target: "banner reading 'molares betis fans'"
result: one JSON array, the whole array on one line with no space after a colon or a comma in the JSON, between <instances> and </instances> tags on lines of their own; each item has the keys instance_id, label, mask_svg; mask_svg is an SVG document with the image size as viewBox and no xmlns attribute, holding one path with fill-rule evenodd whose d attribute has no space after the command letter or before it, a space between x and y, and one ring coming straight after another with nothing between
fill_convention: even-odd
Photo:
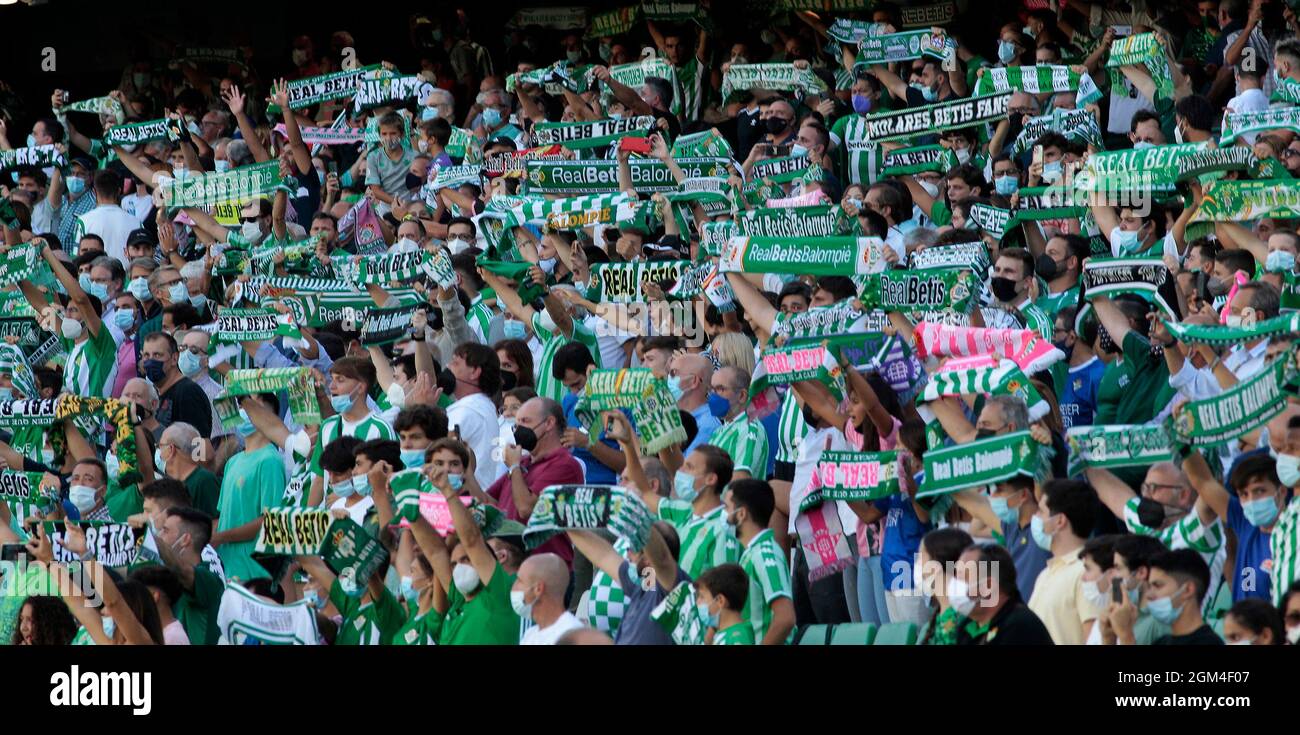
<instances>
[{"instance_id":1,"label":"banner reading 'molares betis fans'","mask_svg":"<svg viewBox=\"0 0 1300 735\"><path fill-rule=\"evenodd\" d=\"M1007 434L926 452L923 458L925 477L917 496L919 498L945 494L969 488L985 486L998 483L1020 475L1033 477L1037 473L1039 457L1035 443L1028 430Z\"/></svg>"},{"instance_id":2,"label":"banner reading 'molares betis fans'","mask_svg":"<svg viewBox=\"0 0 1300 735\"><path fill-rule=\"evenodd\" d=\"M619 191L618 162L611 160L531 160L526 162L525 188L528 194L563 194L568 195L613 193ZM647 193L676 191L679 186L668 167L659 159L640 158L629 161L633 186L638 192ZM727 177L729 159L719 157L715 158L685 158L676 161L687 178Z\"/></svg>"},{"instance_id":3,"label":"banner reading 'molares betis fans'","mask_svg":"<svg viewBox=\"0 0 1300 735\"><path fill-rule=\"evenodd\" d=\"M1191 222L1210 222L1227 221L1246 222L1265 218L1288 219L1300 216L1300 188L1295 180L1221 180L1210 183L1205 189L1204 197Z\"/></svg>"},{"instance_id":4,"label":"banner reading 'molares betis fans'","mask_svg":"<svg viewBox=\"0 0 1300 735\"><path fill-rule=\"evenodd\" d=\"M162 183L160 187L165 206L173 208L210 206L229 201L245 200L271 193L283 184L279 172L280 162L276 159L237 168L223 173L209 173L201 175L191 175L179 180L173 179Z\"/></svg>"},{"instance_id":5,"label":"banner reading 'molares betis fans'","mask_svg":"<svg viewBox=\"0 0 1300 735\"><path fill-rule=\"evenodd\" d=\"M883 272L888 266L883 254L888 246L879 237L735 237L723 247L718 270L725 272L776 273L820 275L862 275Z\"/></svg>"},{"instance_id":6,"label":"banner reading 'molares betis fans'","mask_svg":"<svg viewBox=\"0 0 1300 735\"><path fill-rule=\"evenodd\" d=\"M867 117L864 122L866 128L864 137L866 141L879 142L908 138L919 134L940 132L984 123L995 122L1005 118L1011 93L1000 93L981 97L966 98L927 106Z\"/></svg>"}]
</instances>

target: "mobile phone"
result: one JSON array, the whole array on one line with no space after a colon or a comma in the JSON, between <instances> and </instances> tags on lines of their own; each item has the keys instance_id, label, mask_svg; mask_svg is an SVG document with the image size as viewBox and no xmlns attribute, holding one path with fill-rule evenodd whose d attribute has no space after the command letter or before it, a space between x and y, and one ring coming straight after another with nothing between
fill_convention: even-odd
<instances>
[{"instance_id":1,"label":"mobile phone","mask_svg":"<svg viewBox=\"0 0 1300 735\"><path fill-rule=\"evenodd\" d=\"M13 562L18 560L25 552L25 546L21 544L5 544L0 547L0 561L4 561Z\"/></svg>"},{"instance_id":2,"label":"mobile phone","mask_svg":"<svg viewBox=\"0 0 1300 735\"><path fill-rule=\"evenodd\" d=\"M338 166L336 161L331 160L326 163L327 172L330 174L337 174Z\"/></svg>"},{"instance_id":3,"label":"mobile phone","mask_svg":"<svg viewBox=\"0 0 1300 735\"><path fill-rule=\"evenodd\" d=\"M651 151L651 143L649 137L622 137L619 143L619 150L637 153L646 154Z\"/></svg>"},{"instance_id":4,"label":"mobile phone","mask_svg":"<svg viewBox=\"0 0 1300 735\"><path fill-rule=\"evenodd\" d=\"M783 157L790 154L790 146L780 145L772 145L768 147L768 153L769 157Z\"/></svg>"},{"instance_id":5,"label":"mobile phone","mask_svg":"<svg viewBox=\"0 0 1300 735\"><path fill-rule=\"evenodd\" d=\"M1112 601L1117 604L1122 604L1124 597L1123 585L1122 580L1116 577L1112 579Z\"/></svg>"}]
</instances>

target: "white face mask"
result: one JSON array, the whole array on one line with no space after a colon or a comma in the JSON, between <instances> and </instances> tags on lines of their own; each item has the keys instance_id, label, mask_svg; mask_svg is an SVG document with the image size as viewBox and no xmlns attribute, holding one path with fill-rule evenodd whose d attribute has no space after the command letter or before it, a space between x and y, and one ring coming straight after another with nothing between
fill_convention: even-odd
<instances>
[{"instance_id":1,"label":"white face mask","mask_svg":"<svg viewBox=\"0 0 1300 735\"><path fill-rule=\"evenodd\" d=\"M1096 581L1082 581L1081 586L1081 590L1085 600L1095 607L1105 609L1110 601L1105 591L1101 589Z\"/></svg>"},{"instance_id":2,"label":"white face mask","mask_svg":"<svg viewBox=\"0 0 1300 735\"><path fill-rule=\"evenodd\" d=\"M448 248L453 255L459 254L469 248L470 244L466 240L459 238L446 240L446 244Z\"/></svg>"},{"instance_id":3,"label":"white face mask","mask_svg":"<svg viewBox=\"0 0 1300 735\"><path fill-rule=\"evenodd\" d=\"M61 323L61 332L64 337L69 340L76 340L81 336L83 329L81 322L77 320L65 317Z\"/></svg>"},{"instance_id":4,"label":"white face mask","mask_svg":"<svg viewBox=\"0 0 1300 735\"><path fill-rule=\"evenodd\" d=\"M947 582L946 595L949 602L958 613L967 617L975 609L976 603L969 595L969 587L963 580L953 577Z\"/></svg>"},{"instance_id":5,"label":"white face mask","mask_svg":"<svg viewBox=\"0 0 1300 735\"><path fill-rule=\"evenodd\" d=\"M480 586L481 581L476 570L472 565L463 563L457 565L453 570L453 582L462 595L468 595L474 592Z\"/></svg>"},{"instance_id":6,"label":"white face mask","mask_svg":"<svg viewBox=\"0 0 1300 735\"><path fill-rule=\"evenodd\" d=\"M1286 638L1291 645L1300 645L1300 625L1287 629L1286 634Z\"/></svg>"},{"instance_id":7,"label":"white face mask","mask_svg":"<svg viewBox=\"0 0 1300 735\"><path fill-rule=\"evenodd\" d=\"M939 188L937 184L923 180L918 180L919 185L933 198L937 198L939 194Z\"/></svg>"},{"instance_id":8,"label":"white face mask","mask_svg":"<svg viewBox=\"0 0 1300 735\"><path fill-rule=\"evenodd\" d=\"M959 148L955 150L955 154L960 164L965 164L969 162L971 158L971 152L969 148Z\"/></svg>"},{"instance_id":9,"label":"white face mask","mask_svg":"<svg viewBox=\"0 0 1300 735\"><path fill-rule=\"evenodd\" d=\"M243 238L251 242L256 242L260 240L262 235L259 223L255 222L246 222L241 225L241 234Z\"/></svg>"}]
</instances>

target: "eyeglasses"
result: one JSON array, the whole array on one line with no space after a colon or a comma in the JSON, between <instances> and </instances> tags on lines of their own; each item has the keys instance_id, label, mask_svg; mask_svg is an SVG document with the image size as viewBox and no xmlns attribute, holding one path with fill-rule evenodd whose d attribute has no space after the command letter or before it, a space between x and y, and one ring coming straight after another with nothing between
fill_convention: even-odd
<instances>
[{"instance_id":1,"label":"eyeglasses","mask_svg":"<svg viewBox=\"0 0 1300 735\"><path fill-rule=\"evenodd\" d=\"M195 355L202 355L206 354L207 350L203 348L196 346L179 345L178 349L188 351Z\"/></svg>"},{"instance_id":2,"label":"eyeglasses","mask_svg":"<svg viewBox=\"0 0 1300 735\"><path fill-rule=\"evenodd\" d=\"M1140 488L1143 493L1151 492L1163 488L1173 489L1175 490L1182 489L1182 485L1156 483L1143 482Z\"/></svg>"},{"instance_id":3,"label":"eyeglasses","mask_svg":"<svg viewBox=\"0 0 1300 735\"><path fill-rule=\"evenodd\" d=\"M1293 157L1300 156L1300 150L1288 148L1283 151L1283 157Z\"/></svg>"}]
</instances>

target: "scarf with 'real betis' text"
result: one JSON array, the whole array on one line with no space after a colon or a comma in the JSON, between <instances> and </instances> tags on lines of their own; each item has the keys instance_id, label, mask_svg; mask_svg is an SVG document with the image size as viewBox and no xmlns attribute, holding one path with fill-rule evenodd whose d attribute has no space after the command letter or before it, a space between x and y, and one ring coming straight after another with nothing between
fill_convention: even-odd
<instances>
[{"instance_id":1,"label":"scarf with 'real betis' text","mask_svg":"<svg viewBox=\"0 0 1300 735\"><path fill-rule=\"evenodd\" d=\"M582 150L607 146L617 142L624 137L645 137L654 127L654 118L650 116L637 116L633 117L568 123L538 123L533 130L533 144L537 146L554 145L558 144L572 150Z\"/></svg>"},{"instance_id":2,"label":"scarf with 'real betis' text","mask_svg":"<svg viewBox=\"0 0 1300 735\"><path fill-rule=\"evenodd\" d=\"M773 273L824 275L862 275L880 273L889 267L884 255L887 246L880 237L736 237L729 240L723 248L718 264L720 272Z\"/></svg>"},{"instance_id":3,"label":"scarf with 'real betis' text","mask_svg":"<svg viewBox=\"0 0 1300 735\"><path fill-rule=\"evenodd\" d=\"M320 412L310 368L270 368L230 370L226 376L225 389L221 398L287 391L289 398L289 405L295 422L303 424L319 424L321 420Z\"/></svg>"},{"instance_id":4,"label":"scarf with 'real betis' text","mask_svg":"<svg viewBox=\"0 0 1300 735\"><path fill-rule=\"evenodd\" d=\"M809 484L809 489L800 504L802 511L815 506L826 500L845 501L875 501L899 492L898 451L869 452L849 451L827 451L822 453Z\"/></svg>"},{"instance_id":5,"label":"scarf with 'real betis' text","mask_svg":"<svg viewBox=\"0 0 1300 735\"><path fill-rule=\"evenodd\" d=\"M250 341L267 341L279 336L301 339L301 333L290 314L282 314L272 309L252 308L237 309L225 308L219 312L213 336L215 341L225 344L233 344Z\"/></svg>"},{"instance_id":6,"label":"scarf with 'real betis' text","mask_svg":"<svg viewBox=\"0 0 1300 735\"><path fill-rule=\"evenodd\" d=\"M731 64L724 77L721 90L721 96L725 101L733 92L758 88L777 91L795 91L802 94L813 93L823 93L827 91L826 84L809 68L796 68L792 63L765 63L761 64Z\"/></svg>"},{"instance_id":7,"label":"scarf with 'real betis' text","mask_svg":"<svg viewBox=\"0 0 1300 735\"><path fill-rule=\"evenodd\" d=\"M973 96L981 96L998 92L1019 91L1037 95L1042 94L1076 91L1076 107L1080 109L1100 99L1102 94L1089 74L1082 74L1066 65L1038 65L1032 66L986 68L976 83Z\"/></svg>"},{"instance_id":8,"label":"scarf with 'real betis' text","mask_svg":"<svg viewBox=\"0 0 1300 735\"><path fill-rule=\"evenodd\" d=\"M166 140L174 142L180 139L182 134L178 121L166 118L147 122L135 123L112 126L105 132L103 141L105 145L114 146L127 146L157 140Z\"/></svg>"},{"instance_id":9,"label":"scarf with 'real betis' text","mask_svg":"<svg viewBox=\"0 0 1300 735\"><path fill-rule=\"evenodd\" d=\"M654 518L638 494L619 486L597 485L550 485L541 492L523 534L523 542L530 551L566 530L608 530L616 536L627 540L634 551L641 551L645 547Z\"/></svg>"},{"instance_id":10,"label":"scarf with 'real betis' text","mask_svg":"<svg viewBox=\"0 0 1300 735\"><path fill-rule=\"evenodd\" d=\"M1170 446L1169 427L1165 424L1145 424L1141 425L1098 425L1073 427L1067 431L1066 440L1069 451L1071 476L1078 474L1086 467L1103 468L1142 466L1173 460L1173 453Z\"/></svg>"},{"instance_id":11,"label":"scarf with 'real betis' text","mask_svg":"<svg viewBox=\"0 0 1300 735\"><path fill-rule=\"evenodd\" d=\"M1300 189L1294 180L1217 180L1205 187L1204 198L1190 222L1252 221L1264 218L1288 219L1300 216Z\"/></svg>"},{"instance_id":12,"label":"scarf with 'real betis' text","mask_svg":"<svg viewBox=\"0 0 1300 735\"><path fill-rule=\"evenodd\" d=\"M955 41L941 34L933 34L929 29L888 34L872 35L868 33L857 41L858 51L854 64L855 73L861 67L918 59L923 57L944 60L955 46ZM855 37L861 32L855 28L852 33Z\"/></svg>"},{"instance_id":13,"label":"scarf with 'real betis' text","mask_svg":"<svg viewBox=\"0 0 1300 735\"><path fill-rule=\"evenodd\" d=\"M1042 337L1038 332L1031 330L955 327L922 321L915 326L914 337L918 357L923 359L929 356L946 357L970 357L984 355L993 355L1014 361L1025 374L1033 374L1046 369L1065 357L1064 353Z\"/></svg>"},{"instance_id":14,"label":"scarf with 'real betis' text","mask_svg":"<svg viewBox=\"0 0 1300 735\"><path fill-rule=\"evenodd\" d=\"M1174 84L1164 47L1155 33L1149 32L1115 40L1110 47L1107 63L1112 88L1123 88L1125 78L1119 67L1133 65L1141 65L1145 67L1155 85L1157 97L1168 99L1173 96Z\"/></svg>"},{"instance_id":15,"label":"scarf with 'real betis' text","mask_svg":"<svg viewBox=\"0 0 1300 735\"><path fill-rule=\"evenodd\" d=\"M1052 409L1014 361L1007 359L998 360L987 356L949 360L941 370L933 374L930 380L917 396L917 403L928 402L951 396L982 395L1015 395L1026 403L1031 421L1038 421Z\"/></svg>"},{"instance_id":16,"label":"scarf with 'real betis' text","mask_svg":"<svg viewBox=\"0 0 1300 735\"><path fill-rule=\"evenodd\" d=\"M666 380L657 377L647 368L628 368L619 370L603 369L594 370L590 373L583 393L579 398L575 414L584 425L589 427L598 421L602 412L625 409L631 409L633 426L643 445L641 450L652 455L669 446L687 440L676 403L668 389Z\"/></svg>"},{"instance_id":17,"label":"scarf with 'real betis' text","mask_svg":"<svg viewBox=\"0 0 1300 735\"><path fill-rule=\"evenodd\" d=\"M79 112L103 115L112 115L119 125L126 120L125 112L121 104L110 96L104 96L77 102L65 104L59 109L63 112Z\"/></svg>"},{"instance_id":18,"label":"scarf with 'real betis' text","mask_svg":"<svg viewBox=\"0 0 1300 735\"><path fill-rule=\"evenodd\" d=\"M1041 452L1027 429L1012 433L929 451L923 457L925 480L915 497L920 498L940 495L974 487L981 487L998 483L1016 476L1035 476L1040 472Z\"/></svg>"},{"instance_id":19,"label":"scarf with 'real betis' text","mask_svg":"<svg viewBox=\"0 0 1300 735\"><path fill-rule=\"evenodd\" d=\"M1225 111L1222 122L1219 144L1225 147L1229 145L1240 136L1275 129L1284 129L1300 133L1300 108L1292 107L1276 107L1266 109L1238 113Z\"/></svg>"},{"instance_id":20,"label":"scarf with 'real betis' text","mask_svg":"<svg viewBox=\"0 0 1300 735\"><path fill-rule=\"evenodd\" d=\"M869 308L878 308L884 311L900 311L906 313L947 310L968 314L978 292L978 284L970 270L935 270L896 270L865 276L861 285L861 302Z\"/></svg>"},{"instance_id":21,"label":"scarf with 'real betis' text","mask_svg":"<svg viewBox=\"0 0 1300 735\"><path fill-rule=\"evenodd\" d=\"M826 386L836 402L842 400L846 392L844 375L838 359L838 352L830 342L824 341L794 343L764 349L755 368L749 392L751 402L765 394L770 387L778 385L788 385L803 381L816 381Z\"/></svg>"},{"instance_id":22,"label":"scarf with 'real betis' text","mask_svg":"<svg viewBox=\"0 0 1300 735\"><path fill-rule=\"evenodd\" d=\"M1288 406L1287 395L1294 395L1296 389L1290 385L1297 375L1295 352L1288 352L1278 356L1256 376L1215 397L1183 403L1175 408L1172 417L1172 438L1179 444L1201 447L1216 446L1232 440L1258 429Z\"/></svg>"}]
</instances>

